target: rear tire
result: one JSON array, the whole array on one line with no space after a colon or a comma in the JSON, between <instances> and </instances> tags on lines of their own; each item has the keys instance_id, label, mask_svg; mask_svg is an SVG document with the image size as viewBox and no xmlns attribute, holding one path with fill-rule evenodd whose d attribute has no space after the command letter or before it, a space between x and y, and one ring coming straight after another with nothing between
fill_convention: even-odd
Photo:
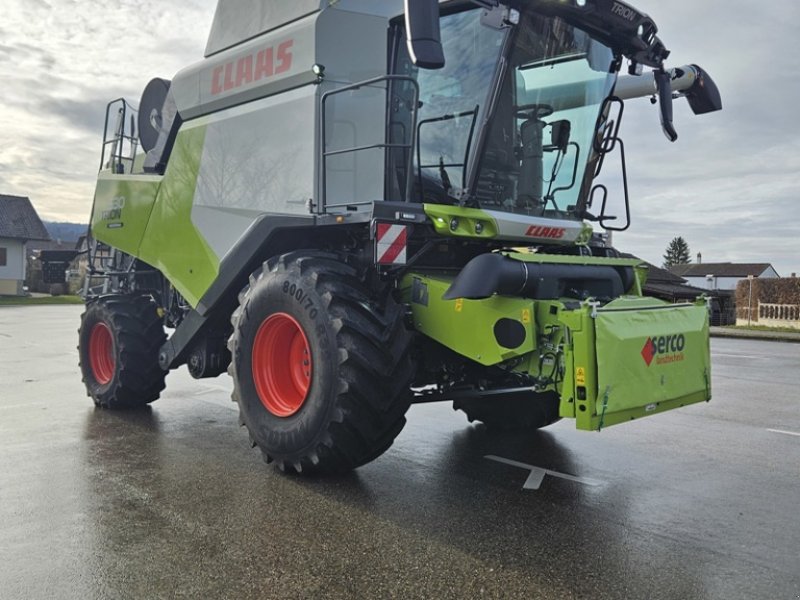
<instances>
[{"instance_id":1,"label":"rear tire","mask_svg":"<svg viewBox=\"0 0 800 600\"><path fill-rule=\"evenodd\" d=\"M491 398L485 398L454 401L454 409L464 411L469 422L482 421L488 428L505 431L531 431L540 429L559 421L559 395L553 392L538 394L527 392L521 393L508 394Z\"/></svg>"},{"instance_id":2,"label":"rear tire","mask_svg":"<svg viewBox=\"0 0 800 600\"><path fill-rule=\"evenodd\" d=\"M152 299L148 297L111 296L96 300L88 304L81 318L78 347L80 366L88 394L99 407L110 409L124 409L144 406L158 399L165 386L166 372L161 369L158 363L159 350L166 341L162 320Z\"/></svg>"},{"instance_id":3,"label":"rear tire","mask_svg":"<svg viewBox=\"0 0 800 600\"><path fill-rule=\"evenodd\" d=\"M239 404L242 424L248 428L253 446L258 446L268 464L274 461L281 470L295 472L345 472L371 461L389 448L403 427L410 400L410 383L413 373L410 351L411 334L405 329L403 308L388 297L380 302L373 297L358 277L358 272L334 254L309 251L291 253L269 261L251 277L232 319L234 331L229 344L232 355L230 371L234 381L233 399Z\"/></svg>"}]
</instances>

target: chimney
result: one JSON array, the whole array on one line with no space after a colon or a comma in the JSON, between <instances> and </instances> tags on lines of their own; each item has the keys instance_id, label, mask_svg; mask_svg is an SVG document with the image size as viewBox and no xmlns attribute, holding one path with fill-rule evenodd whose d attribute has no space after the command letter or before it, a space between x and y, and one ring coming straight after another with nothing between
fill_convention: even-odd
<instances>
[{"instance_id":1,"label":"chimney","mask_svg":"<svg viewBox=\"0 0 800 600\"><path fill-rule=\"evenodd\" d=\"M698 251L697 258L697 264L702 264L702 254L699 252Z\"/></svg>"}]
</instances>

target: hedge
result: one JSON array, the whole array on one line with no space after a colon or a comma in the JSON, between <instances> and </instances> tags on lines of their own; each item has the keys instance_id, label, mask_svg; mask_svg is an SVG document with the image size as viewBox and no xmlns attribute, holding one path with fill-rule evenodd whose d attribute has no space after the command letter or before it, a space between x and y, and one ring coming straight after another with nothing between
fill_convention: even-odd
<instances>
[{"instance_id":1,"label":"hedge","mask_svg":"<svg viewBox=\"0 0 800 600\"><path fill-rule=\"evenodd\" d=\"M758 322L757 308L759 303L789 305L800 305L800 278L767 279L752 279L752 306L753 310L752 321ZM744 279L737 284L736 297L737 317L746 320L751 281Z\"/></svg>"}]
</instances>

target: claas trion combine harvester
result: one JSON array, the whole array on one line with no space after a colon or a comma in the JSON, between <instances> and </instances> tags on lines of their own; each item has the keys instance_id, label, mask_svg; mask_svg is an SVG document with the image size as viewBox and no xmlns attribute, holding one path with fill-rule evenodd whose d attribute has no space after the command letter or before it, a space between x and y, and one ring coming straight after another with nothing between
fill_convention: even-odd
<instances>
[{"instance_id":1,"label":"claas trion combine harvester","mask_svg":"<svg viewBox=\"0 0 800 600\"><path fill-rule=\"evenodd\" d=\"M658 104L663 132L673 141L672 100L684 96L697 115L721 109L720 96L711 78L697 65L666 69L667 51L652 19L623 2L612 0L406 0L294 0L219 0L204 60L179 72L171 81L155 79L147 87L136 111L123 99L110 104L90 229L90 265L79 345L82 374L89 394L100 408L117 409L143 406L159 398L168 372L185 364L196 379L231 374L243 424L267 461L291 472L341 472L381 456L401 430L411 402L447 401L490 428L534 430L570 417L581 430L595 430L711 399L707 300L674 306L642 295L647 271L638 260L621 257L592 226L621 231L631 225L620 123L626 100L648 97ZM620 191L614 194L597 180L610 154L623 161Z\"/></svg>"}]
</instances>

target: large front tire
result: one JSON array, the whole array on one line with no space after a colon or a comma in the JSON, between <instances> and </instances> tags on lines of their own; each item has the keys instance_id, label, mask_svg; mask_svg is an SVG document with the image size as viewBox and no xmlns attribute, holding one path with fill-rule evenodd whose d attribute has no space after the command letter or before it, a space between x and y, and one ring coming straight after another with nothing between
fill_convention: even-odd
<instances>
[{"instance_id":1,"label":"large front tire","mask_svg":"<svg viewBox=\"0 0 800 600\"><path fill-rule=\"evenodd\" d=\"M87 393L98 407L110 409L134 408L144 406L158 399L165 386L166 372L161 369L158 363L159 350L166 340L162 320L158 313L157 307L150 297L110 296L89 302L81 318L78 349L81 370Z\"/></svg>"},{"instance_id":2,"label":"large front tire","mask_svg":"<svg viewBox=\"0 0 800 600\"><path fill-rule=\"evenodd\" d=\"M268 463L274 461L281 470L299 472L344 472L369 462L388 449L405 424L413 372L410 350L411 337L404 325L403 309L389 297L379 301L360 280L357 271L340 260L337 255L308 251L288 254L269 261L251 277L250 284L240 297L240 306L232 317L234 331L229 344L232 355L231 371L234 381L233 399L239 404L243 424L248 428L253 444L259 447Z\"/></svg>"}]
</instances>

